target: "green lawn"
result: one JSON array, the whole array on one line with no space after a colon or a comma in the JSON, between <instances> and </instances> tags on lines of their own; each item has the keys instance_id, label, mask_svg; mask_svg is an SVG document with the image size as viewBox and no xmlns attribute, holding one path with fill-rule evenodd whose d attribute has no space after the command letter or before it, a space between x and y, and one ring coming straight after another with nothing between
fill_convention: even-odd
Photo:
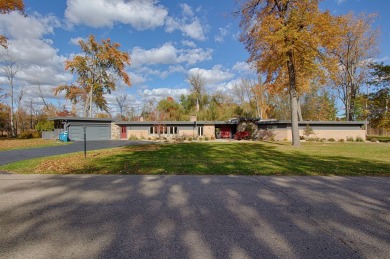
<instances>
[{"instance_id":1,"label":"green lawn","mask_svg":"<svg viewBox=\"0 0 390 259\"><path fill-rule=\"evenodd\" d=\"M19 173L70 174L173 174L206 175L226 175L230 174L253 175L390 175L390 145L381 143L302 143L301 148L293 148L290 143L241 142L225 143L204 142L199 143L164 144L134 147L125 147L89 152L85 161L82 153L45 158L19 162L0 167L1 170Z\"/></svg>"}]
</instances>

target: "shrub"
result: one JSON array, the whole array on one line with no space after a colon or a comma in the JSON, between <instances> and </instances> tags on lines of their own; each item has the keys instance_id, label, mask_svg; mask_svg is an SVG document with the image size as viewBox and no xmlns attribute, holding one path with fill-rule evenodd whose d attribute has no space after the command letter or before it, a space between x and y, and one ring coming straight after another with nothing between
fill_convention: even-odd
<instances>
[{"instance_id":1,"label":"shrub","mask_svg":"<svg viewBox=\"0 0 390 259\"><path fill-rule=\"evenodd\" d=\"M371 138L370 141L373 142L379 142L377 138Z\"/></svg>"},{"instance_id":2,"label":"shrub","mask_svg":"<svg viewBox=\"0 0 390 259\"><path fill-rule=\"evenodd\" d=\"M346 141L347 140L349 142L353 142L354 140L354 138L352 137L347 137Z\"/></svg>"},{"instance_id":3,"label":"shrub","mask_svg":"<svg viewBox=\"0 0 390 259\"><path fill-rule=\"evenodd\" d=\"M136 135L132 134L131 134L129 138L129 140L138 140L138 137Z\"/></svg>"},{"instance_id":4,"label":"shrub","mask_svg":"<svg viewBox=\"0 0 390 259\"><path fill-rule=\"evenodd\" d=\"M331 142L335 142L335 139L333 138L329 138L328 141Z\"/></svg>"},{"instance_id":5,"label":"shrub","mask_svg":"<svg viewBox=\"0 0 390 259\"><path fill-rule=\"evenodd\" d=\"M19 134L18 137L20 139L25 139L38 138L40 137L40 133L36 131L30 130L26 131L24 131Z\"/></svg>"},{"instance_id":6,"label":"shrub","mask_svg":"<svg viewBox=\"0 0 390 259\"><path fill-rule=\"evenodd\" d=\"M304 136L300 136L300 140L305 140L305 137Z\"/></svg>"},{"instance_id":7,"label":"shrub","mask_svg":"<svg viewBox=\"0 0 390 259\"><path fill-rule=\"evenodd\" d=\"M315 134L315 133L314 131L310 125L306 125L305 130L304 128L303 134L307 137L308 137L313 134Z\"/></svg>"},{"instance_id":8,"label":"shrub","mask_svg":"<svg viewBox=\"0 0 390 259\"><path fill-rule=\"evenodd\" d=\"M272 141L274 141L275 134L274 131L267 129L265 130L259 130L256 137L257 139L267 141L267 140Z\"/></svg>"},{"instance_id":9,"label":"shrub","mask_svg":"<svg viewBox=\"0 0 390 259\"><path fill-rule=\"evenodd\" d=\"M53 131L54 129L54 121L40 121L36 124L35 129L35 130L39 132L46 131Z\"/></svg>"},{"instance_id":10,"label":"shrub","mask_svg":"<svg viewBox=\"0 0 390 259\"><path fill-rule=\"evenodd\" d=\"M237 132L235 135L234 139L236 140L249 139L251 135L249 131L244 131L240 132Z\"/></svg>"},{"instance_id":11,"label":"shrub","mask_svg":"<svg viewBox=\"0 0 390 259\"><path fill-rule=\"evenodd\" d=\"M194 138L190 137L189 136L188 141L192 141L193 139Z\"/></svg>"},{"instance_id":12,"label":"shrub","mask_svg":"<svg viewBox=\"0 0 390 259\"><path fill-rule=\"evenodd\" d=\"M315 138L307 138L306 141L315 142L323 142L324 140L325 139L321 139L317 137L313 137Z\"/></svg>"},{"instance_id":13,"label":"shrub","mask_svg":"<svg viewBox=\"0 0 390 259\"><path fill-rule=\"evenodd\" d=\"M345 141L346 140L342 139L337 140L342 143L345 142Z\"/></svg>"},{"instance_id":14,"label":"shrub","mask_svg":"<svg viewBox=\"0 0 390 259\"><path fill-rule=\"evenodd\" d=\"M209 137L206 136L204 139L205 141L209 141Z\"/></svg>"},{"instance_id":15,"label":"shrub","mask_svg":"<svg viewBox=\"0 0 390 259\"><path fill-rule=\"evenodd\" d=\"M359 136L359 137L356 138L356 142L364 142L364 139L363 138Z\"/></svg>"}]
</instances>

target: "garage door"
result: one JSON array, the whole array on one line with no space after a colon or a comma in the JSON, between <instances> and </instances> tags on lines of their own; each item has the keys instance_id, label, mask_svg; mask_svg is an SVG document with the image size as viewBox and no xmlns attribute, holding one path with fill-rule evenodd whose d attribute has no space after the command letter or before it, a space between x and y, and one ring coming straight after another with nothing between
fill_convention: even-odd
<instances>
[{"instance_id":1,"label":"garage door","mask_svg":"<svg viewBox=\"0 0 390 259\"><path fill-rule=\"evenodd\" d=\"M110 127L107 125L88 125L86 128L86 136L87 140L109 140L110 138ZM84 133L83 126L77 125L70 125L69 128L69 139L72 141L83 141L84 139Z\"/></svg>"}]
</instances>

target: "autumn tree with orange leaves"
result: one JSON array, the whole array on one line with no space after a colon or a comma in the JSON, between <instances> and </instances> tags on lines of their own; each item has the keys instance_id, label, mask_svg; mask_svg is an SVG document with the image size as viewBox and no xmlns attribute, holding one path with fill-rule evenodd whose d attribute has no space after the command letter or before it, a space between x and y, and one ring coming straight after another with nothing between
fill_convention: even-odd
<instances>
[{"instance_id":1,"label":"autumn tree with orange leaves","mask_svg":"<svg viewBox=\"0 0 390 259\"><path fill-rule=\"evenodd\" d=\"M0 13L2 14L6 14L13 11L19 11L23 13L24 11L24 5L23 0L0 0ZM0 35L0 45L5 48L7 48L7 39L5 35Z\"/></svg>"},{"instance_id":2,"label":"autumn tree with orange leaves","mask_svg":"<svg viewBox=\"0 0 390 259\"><path fill-rule=\"evenodd\" d=\"M338 22L339 18L333 16L328 12L321 11L318 6L320 0L248 0L240 3L241 29L242 27L241 41L245 44L250 56L248 61L254 63L257 69L258 73L266 76L265 83L270 91L281 92L288 92L290 97L292 136L292 143L295 147L300 145L298 126L298 99L300 94L309 90L311 80L325 75L325 67L331 66L326 54L327 49L332 48L339 42Z\"/></svg>"},{"instance_id":3,"label":"autumn tree with orange leaves","mask_svg":"<svg viewBox=\"0 0 390 259\"><path fill-rule=\"evenodd\" d=\"M65 98L70 100L75 104L81 101L84 102L84 117L92 117L92 107L94 103L100 110L108 112L107 102L104 95L109 94L116 89L116 80L115 76L123 81L126 85L131 86L130 78L125 69L126 65L130 65L130 57L128 53L119 50L120 44L111 42L110 39L104 40L100 43L96 41L94 36L90 35L87 42L80 40L79 43L84 55L76 55L73 59L65 61L65 69L77 75L78 77L75 83L68 85L61 85L55 88L55 95L62 91L66 91Z\"/></svg>"}]
</instances>

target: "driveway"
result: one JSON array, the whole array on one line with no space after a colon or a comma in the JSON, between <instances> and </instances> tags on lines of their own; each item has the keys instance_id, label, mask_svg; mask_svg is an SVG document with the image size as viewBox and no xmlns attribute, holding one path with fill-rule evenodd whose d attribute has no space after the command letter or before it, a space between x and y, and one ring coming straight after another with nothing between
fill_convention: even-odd
<instances>
[{"instance_id":1,"label":"driveway","mask_svg":"<svg viewBox=\"0 0 390 259\"><path fill-rule=\"evenodd\" d=\"M0 152L0 165L6 164L19 161L24 160L49 156L58 155L76 152L84 151L84 141L74 142L67 145L48 147L37 148L14 150ZM137 141L115 140L105 140L103 141L87 141L87 150L95 150L122 146L137 145L148 144L151 142L143 141Z\"/></svg>"},{"instance_id":2,"label":"driveway","mask_svg":"<svg viewBox=\"0 0 390 259\"><path fill-rule=\"evenodd\" d=\"M26 175L0 175L0 258L215 258L390 258L390 177L265 177L225 176L124 176L68 175L64 176Z\"/></svg>"}]
</instances>

